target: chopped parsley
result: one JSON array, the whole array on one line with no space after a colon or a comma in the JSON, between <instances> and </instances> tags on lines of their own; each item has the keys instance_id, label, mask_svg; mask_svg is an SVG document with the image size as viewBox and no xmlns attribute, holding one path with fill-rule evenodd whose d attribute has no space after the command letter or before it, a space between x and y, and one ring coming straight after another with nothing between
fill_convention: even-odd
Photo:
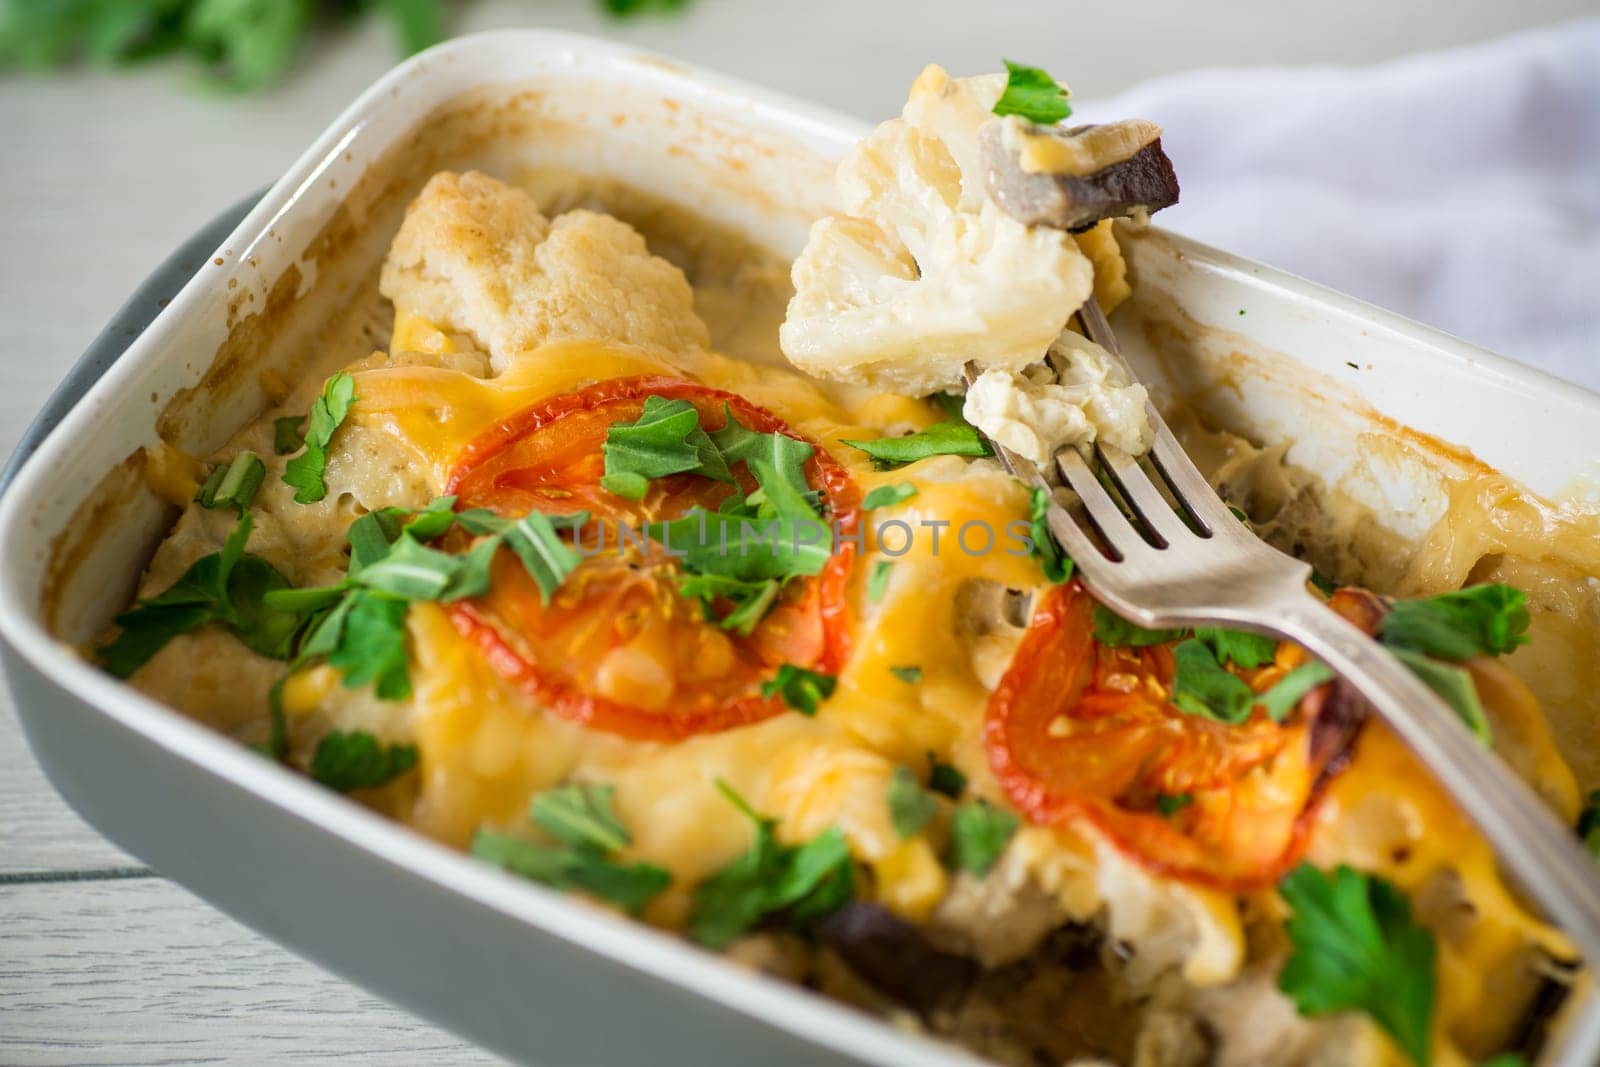
<instances>
[{"instance_id":1,"label":"chopped parsley","mask_svg":"<svg viewBox=\"0 0 1600 1067\"><path fill-rule=\"evenodd\" d=\"M589 784L570 783L540 794L534 800L530 810L531 820L548 833L572 847L597 849L602 852L619 852L631 844L630 836L613 810L614 787Z\"/></svg>"},{"instance_id":2,"label":"chopped parsley","mask_svg":"<svg viewBox=\"0 0 1600 1067\"><path fill-rule=\"evenodd\" d=\"M843 439L842 443L865 453L871 458L876 469L891 469L934 456L951 455L978 457L990 455L990 450L979 431L958 415L933 424L921 431L907 435L866 440Z\"/></svg>"},{"instance_id":3,"label":"chopped parsley","mask_svg":"<svg viewBox=\"0 0 1600 1067\"><path fill-rule=\"evenodd\" d=\"M1216 628L1196 628L1195 636L1206 643L1215 654L1220 663L1231 662L1244 669L1254 669L1265 666L1274 660L1278 643L1276 639L1270 636L1235 630Z\"/></svg>"},{"instance_id":4,"label":"chopped parsley","mask_svg":"<svg viewBox=\"0 0 1600 1067\"><path fill-rule=\"evenodd\" d=\"M1016 114L1034 123L1049 125L1057 123L1071 115L1068 90L1041 69L1004 60L1007 71L1007 85L993 108L993 114L1001 116Z\"/></svg>"},{"instance_id":5,"label":"chopped parsley","mask_svg":"<svg viewBox=\"0 0 1600 1067\"><path fill-rule=\"evenodd\" d=\"M1186 792L1174 794L1158 794L1155 802L1157 811L1164 817L1170 817L1194 802L1194 798L1192 794Z\"/></svg>"},{"instance_id":6,"label":"chopped parsley","mask_svg":"<svg viewBox=\"0 0 1600 1067\"><path fill-rule=\"evenodd\" d=\"M862 509L869 510L886 507L902 503L917 495L918 490L914 484L904 482L878 486L868 492L862 502Z\"/></svg>"},{"instance_id":7,"label":"chopped parsley","mask_svg":"<svg viewBox=\"0 0 1600 1067\"><path fill-rule=\"evenodd\" d=\"M779 696L788 707L808 716L815 714L821 702L831 696L837 685L836 677L789 664L782 664L773 677L763 682L760 688L761 695L765 697Z\"/></svg>"},{"instance_id":8,"label":"chopped parsley","mask_svg":"<svg viewBox=\"0 0 1600 1067\"><path fill-rule=\"evenodd\" d=\"M750 849L697 886L689 926L691 937L710 948L720 949L768 919L783 918L790 926L802 930L847 904L853 895L854 873L845 836L836 828L829 828L802 846L781 845L776 836L776 821L756 813L735 791L719 780L716 787L755 825L755 837Z\"/></svg>"},{"instance_id":9,"label":"chopped parsley","mask_svg":"<svg viewBox=\"0 0 1600 1067\"><path fill-rule=\"evenodd\" d=\"M1176 665L1170 701L1183 712L1230 724L1238 724L1246 721L1257 698L1254 692L1244 680L1224 668L1208 644L1196 638L1189 638L1178 644L1172 651Z\"/></svg>"},{"instance_id":10,"label":"chopped parsley","mask_svg":"<svg viewBox=\"0 0 1600 1067\"><path fill-rule=\"evenodd\" d=\"M1301 1015L1313 1017L1351 1010L1362 1010L1381 1026L1416 1065L1429 1063L1429 1026L1435 997L1435 945L1432 933L1414 921L1407 898L1388 881L1341 866L1330 874L1304 863L1284 877L1278 890L1293 912L1284 925L1293 950L1279 975L1278 986L1295 1004Z\"/></svg>"},{"instance_id":11,"label":"chopped parsley","mask_svg":"<svg viewBox=\"0 0 1600 1067\"><path fill-rule=\"evenodd\" d=\"M1527 642L1530 618L1526 594L1504 583L1486 583L1433 597L1396 601L1380 625L1381 642L1392 649L1403 649L1439 659L1458 661L1478 656L1504 654Z\"/></svg>"},{"instance_id":12,"label":"chopped parsley","mask_svg":"<svg viewBox=\"0 0 1600 1067\"><path fill-rule=\"evenodd\" d=\"M353 377L340 371L327 379L321 393L311 408L304 440L304 451L288 460L282 476L284 482L296 489L294 500L303 504L316 502L324 498L327 491L324 479L328 446L334 433L345 419L355 398Z\"/></svg>"},{"instance_id":13,"label":"chopped parsley","mask_svg":"<svg viewBox=\"0 0 1600 1067\"><path fill-rule=\"evenodd\" d=\"M648 481L679 473L694 473L725 482L734 481L721 451L701 426L698 409L686 400L652 395L647 397L640 415L635 421L614 423L609 429L603 446L605 478L601 485L632 500L642 497Z\"/></svg>"},{"instance_id":14,"label":"chopped parsley","mask_svg":"<svg viewBox=\"0 0 1600 1067\"><path fill-rule=\"evenodd\" d=\"M1409 668L1411 672L1455 711L1476 738L1487 747L1492 742L1491 729L1471 675L1466 669L1451 663L1443 662L1407 648L1392 648L1391 652Z\"/></svg>"},{"instance_id":15,"label":"chopped parsley","mask_svg":"<svg viewBox=\"0 0 1600 1067\"><path fill-rule=\"evenodd\" d=\"M940 762L930 751L927 755L930 768L929 773L928 787L933 791L954 800L959 799L968 784L966 776L954 766Z\"/></svg>"},{"instance_id":16,"label":"chopped parsley","mask_svg":"<svg viewBox=\"0 0 1600 1067\"><path fill-rule=\"evenodd\" d=\"M1123 618L1103 605L1097 603L1094 613L1094 640L1104 646L1117 648L1128 647L1144 647L1176 641L1186 636L1189 631L1185 629L1148 629Z\"/></svg>"},{"instance_id":17,"label":"chopped parsley","mask_svg":"<svg viewBox=\"0 0 1600 1067\"><path fill-rule=\"evenodd\" d=\"M361 788L375 788L386 784L404 774L416 765L419 753L415 744L382 744L373 734L361 730L345 732L335 730L328 733L318 743L309 768L311 778L342 793Z\"/></svg>"},{"instance_id":18,"label":"chopped parsley","mask_svg":"<svg viewBox=\"0 0 1600 1067\"><path fill-rule=\"evenodd\" d=\"M1032 555L1039 560L1042 570L1049 581L1055 584L1065 583L1072 575L1074 567L1073 562L1056 540L1048 524L1048 513L1052 503L1049 490L1037 486L1032 489L1030 504Z\"/></svg>"},{"instance_id":19,"label":"chopped parsley","mask_svg":"<svg viewBox=\"0 0 1600 1067\"><path fill-rule=\"evenodd\" d=\"M923 673L921 666L913 665L909 666L889 666L889 672L899 680L908 684L916 684L922 679Z\"/></svg>"},{"instance_id":20,"label":"chopped parsley","mask_svg":"<svg viewBox=\"0 0 1600 1067\"><path fill-rule=\"evenodd\" d=\"M1020 825L1014 814L980 799L973 803L957 807L951 818L949 849L949 860L952 867L983 876L993 867Z\"/></svg>"},{"instance_id":21,"label":"chopped parsley","mask_svg":"<svg viewBox=\"0 0 1600 1067\"><path fill-rule=\"evenodd\" d=\"M242 514L250 505L265 477L265 464L255 452L242 451L227 465L217 465L196 493L195 501L207 509L234 507Z\"/></svg>"},{"instance_id":22,"label":"chopped parsley","mask_svg":"<svg viewBox=\"0 0 1600 1067\"><path fill-rule=\"evenodd\" d=\"M1304 697L1318 686L1334 679L1334 673L1321 662L1310 661L1302 664L1285 673L1271 688L1256 696L1255 703L1262 706L1269 718L1275 722L1283 722Z\"/></svg>"},{"instance_id":23,"label":"chopped parsley","mask_svg":"<svg viewBox=\"0 0 1600 1067\"><path fill-rule=\"evenodd\" d=\"M870 573L867 588L869 601L873 603L879 603L887 591L889 580L892 574L893 562L888 560L880 560L875 563Z\"/></svg>"},{"instance_id":24,"label":"chopped parsley","mask_svg":"<svg viewBox=\"0 0 1600 1067\"><path fill-rule=\"evenodd\" d=\"M530 821L562 843L555 847L483 828L474 835L470 853L530 880L556 889L581 891L635 914L670 884L670 872L649 863L623 863L615 857L632 841L613 811L611 787L570 784L537 795L530 808Z\"/></svg>"},{"instance_id":25,"label":"chopped parsley","mask_svg":"<svg viewBox=\"0 0 1600 1067\"><path fill-rule=\"evenodd\" d=\"M122 679L131 675L172 639L214 621L224 625L251 649L269 657L285 659L291 655L293 639L305 621L298 613L277 609L265 601L268 593L288 587L288 580L267 561L243 551L252 527L252 517L244 514L219 551L196 560L175 583L159 595L141 601L114 619L122 633L95 652L105 670Z\"/></svg>"},{"instance_id":26,"label":"chopped parsley","mask_svg":"<svg viewBox=\"0 0 1600 1067\"><path fill-rule=\"evenodd\" d=\"M297 451L304 446L305 440L303 427L307 420L307 415L291 415L273 419L274 435L274 454L279 455L287 455Z\"/></svg>"},{"instance_id":27,"label":"chopped parsley","mask_svg":"<svg viewBox=\"0 0 1600 1067\"><path fill-rule=\"evenodd\" d=\"M938 802L933 794L924 789L914 772L903 766L896 769L890 780L886 795L891 821L897 835L904 840L914 837L931 821L938 811Z\"/></svg>"}]
</instances>

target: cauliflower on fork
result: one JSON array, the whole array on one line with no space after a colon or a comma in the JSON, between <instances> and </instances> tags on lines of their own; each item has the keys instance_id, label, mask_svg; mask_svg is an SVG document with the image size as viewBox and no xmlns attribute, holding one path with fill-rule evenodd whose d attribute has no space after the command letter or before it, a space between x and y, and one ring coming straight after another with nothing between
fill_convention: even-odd
<instances>
[{"instance_id":1,"label":"cauliflower on fork","mask_svg":"<svg viewBox=\"0 0 1600 1067\"><path fill-rule=\"evenodd\" d=\"M964 415L988 436L1039 463L1060 447L1104 438L1136 454L1148 449L1152 435L1144 417L1145 393L1108 352L1063 329L1096 288L1096 259L1117 256L1109 275L1120 286L1120 257L1108 232L1093 228L1081 244L1065 227L1025 224L1009 213L1004 195L1013 185L983 146L1017 138L979 138L982 131L1028 129L1034 142L1072 133L1024 124L1017 116L995 117L1008 81L1003 74L953 80L938 66L929 66L913 85L901 117L882 124L840 164L836 182L845 214L819 219L792 271L796 292L779 338L787 358L807 373L913 395L958 389L969 363L981 371L980 388L969 394ZM1029 173L1024 181L1054 183L1054 174ZM1041 363L1049 352L1062 378ZM1123 147L1128 138L1099 139ZM1083 175L1060 179L1083 184Z\"/></svg>"}]
</instances>

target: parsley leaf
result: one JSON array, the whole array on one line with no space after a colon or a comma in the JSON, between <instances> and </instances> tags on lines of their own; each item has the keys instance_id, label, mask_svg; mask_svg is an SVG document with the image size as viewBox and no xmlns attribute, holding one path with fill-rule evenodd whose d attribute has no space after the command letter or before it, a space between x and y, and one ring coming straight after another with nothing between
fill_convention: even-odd
<instances>
[{"instance_id":1,"label":"parsley leaf","mask_svg":"<svg viewBox=\"0 0 1600 1067\"><path fill-rule=\"evenodd\" d=\"M967 782L966 776L954 766L940 762L930 751L927 756L930 767L928 786L931 790L954 800L959 798L966 788Z\"/></svg>"},{"instance_id":2,"label":"parsley leaf","mask_svg":"<svg viewBox=\"0 0 1600 1067\"><path fill-rule=\"evenodd\" d=\"M866 511L895 505L906 501L917 495L918 490L914 484L902 482L894 484L880 485L866 494L860 506Z\"/></svg>"},{"instance_id":3,"label":"parsley leaf","mask_svg":"<svg viewBox=\"0 0 1600 1067\"><path fill-rule=\"evenodd\" d=\"M340 371L326 380L321 394L312 406L305 438L305 451L287 461L282 477L283 481L297 490L294 498L299 504L312 503L323 499L327 492L324 480L328 446L334 433L346 417L355 398L353 377Z\"/></svg>"},{"instance_id":4,"label":"parsley leaf","mask_svg":"<svg viewBox=\"0 0 1600 1067\"><path fill-rule=\"evenodd\" d=\"M1487 747L1491 742L1491 729L1471 675L1467 670L1453 664L1439 661L1407 648L1392 648L1391 652L1456 712L1476 738Z\"/></svg>"},{"instance_id":5,"label":"parsley leaf","mask_svg":"<svg viewBox=\"0 0 1600 1067\"><path fill-rule=\"evenodd\" d=\"M1170 817L1176 813L1194 802L1194 796L1188 793L1169 794L1164 793L1156 795L1156 810L1164 817Z\"/></svg>"},{"instance_id":6,"label":"parsley leaf","mask_svg":"<svg viewBox=\"0 0 1600 1067\"><path fill-rule=\"evenodd\" d=\"M613 857L632 842L613 809L614 787L571 783L539 794L530 806L529 819L564 844L552 847L480 828L471 845L471 853L527 878L553 888L581 890L635 914L671 883L668 871L647 863L622 864Z\"/></svg>"},{"instance_id":7,"label":"parsley leaf","mask_svg":"<svg viewBox=\"0 0 1600 1067\"><path fill-rule=\"evenodd\" d=\"M1037 124L1054 124L1070 116L1069 92L1043 70L1005 60L1008 76L1006 87L993 108L993 113L1000 116L1015 114Z\"/></svg>"},{"instance_id":8,"label":"parsley leaf","mask_svg":"<svg viewBox=\"0 0 1600 1067\"><path fill-rule=\"evenodd\" d=\"M921 666L910 665L912 666L889 666L889 672L899 680L908 684L915 684L922 679L923 673Z\"/></svg>"},{"instance_id":9,"label":"parsley leaf","mask_svg":"<svg viewBox=\"0 0 1600 1067\"><path fill-rule=\"evenodd\" d=\"M869 601L873 603L879 603L887 591L889 580L892 574L893 562L888 560L880 560L875 563L870 573L867 588Z\"/></svg>"},{"instance_id":10,"label":"parsley leaf","mask_svg":"<svg viewBox=\"0 0 1600 1067\"><path fill-rule=\"evenodd\" d=\"M1184 629L1148 629L1123 618L1103 605L1097 604L1094 613L1094 640L1103 646L1116 648L1131 647L1145 647L1179 640L1189 632Z\"/></svg>"},{"instance_id":11,"label":"parsley leaf","mask_svg":"<svg viewBox=\"0 0 1600 1067\"><path fill-rule=\"evenodd\" d=\"M607 488L621 483L631 490L639 484L636 479L650 480L678 473L695 472L726 483L734 481L721 452L701 427L698 409L686 400L650 395L646 399L640 415L636 421L612 423L603 446L605 476L614 480ZM618 476L635 476L618 483Z\"/></svg>"},{"instance_id":12,"label":"parsley leaf","mask_svg":"<svg viewBox=\"0 0 1600 1067\"><path fill-rule=\"evenodd\" d=\"M1282 722L1310 691L1334 678L1333 672L1323 664L1312 661L1300 665L1287 672L1269 689L1255 697L1255 703L1261 705L1270 719L1275 722Z\"/></svg>"},{"instance_id":13,"label":"parsley leaf","mask_svg":"<svg viewBox=\"0 0 1600 1067\"><path fill-rule=\"evenodd\" d=\"M1246 721L1257 698L1247 682L1223 668L1207 644L1195 637L1183 641L1172 650L1176 665L1170 701L1183 712L1230 724L1238 724Z\"/></svg>"},{"instance_id":14,"label":"parsley leaf","mask_svg":"<svg viewBox=\"0 0 1600 1067\"><path fill-rule=\"evenodd\" d=\"M917 433L896 437L887 437L870 440L855 440L843 439L842 443L865 453L872 458L875 469L890 469L937 455L988 456L990 449L976 428L960 417L938 422Z\"/></svg>"},{"instance_id":15,"label":"parsley leaf","mask_svg":"<svg viewBox=\"0 0 1600 1067\"><path fill-rule=\"evenodd\" d=\"M1226 663L1230 661L1244 669L1256 669L1274 661L1278 641L1273 637L1242 631L1218 628L1196 628L1195 636L1206 643L1215 654L1219 662Z\"/></svg>"},{"instance_id":16,"label":"parsley leaf","mask_svg":"<svg viewBox=\"0 0 1600 1067\"><path fill-rule=\"evenodd\" d=\"M1380 625L1381 642L1392 649L1404 649L1441 659L1459 661L1482 655L1501 655L1530 640L1526 632L1530 621L1526 595L1513 587L1502 583L1485 583L1435 597L1396 601Z\"/></svg>"},{"instance_id":17,"label":"parsley leaf","mask_svg":"<svg viewBox=\"0 0 1600 1067\"><path fill-rule=\"evenodd\" d=\"M532 512L509 525L502 536L506 545L518 558L539 587L542 601L547 605L553 594L582 561L581 554L561 540L550 517L538 512Z\"/></svg>"},{"instance_id":18,"label":"parsley leaf","mask_svg":"<svg viewBox=\"0 0 1600 1067\"><path fill-rule=\"evenodd\" d=\"M218 552L197 559L171 587L154 597L143 600L114 620L123 632L96 651L97 657L105 670L122 679L131 675L175 637L214 621L225 625L254 651L278 658L288 658L290 641L304 621L301 616L272 607L267 601L272 591L288 587L287 579L263 559L243 552L253 524L250 515L243 515Z\"/></svg>"},{"instance_id":19,"label":"parsley leaf","mask_svg":"<svg viewBox=\"0 0 1600 1067\"><path fill-rule=\"evenodd\" d=\"M302 427L308 419L306 415L292 415L273 419L274 433L274 454L279 455L286 455L299 450L304 444L305 439Z\"/></svg>"},{"instance_id":20,"label":"parsley leaf","mask_svg":"<svg viewBox=\"0 0 1600 1067\"><path fill-rule=\"evenodd\" d=\"M474 836L470 849L471 854L527 879L556 889L581 891L635 914L670 884L671 873L655 865L644 863L622 864L592 850L544 845L481 828Z\"/></svg>"},{"instance_id":21,"label":"parsley leaf","mask_svg":"<svg viewBox=\"0 0 1600 1067\"><path fill-rule=\"evenodd\" d=\"M909 769L902 766L895 769L887 789L887 800L892 824L899 838L908 839L917 835L937 813L938 803L934 796L923 788L916 775Z\"/></svg>"},{"instance_id":22,"label":"parsley leaf","mask_svg":"<svg viewBox=\"0 0 1600 1067\"><path fill-rule=\"evenodd\" d=\"M750 849L696 887L689 929L694 940L718 950L770 917L786 914L790 924L802 929L834 912L851 900L854 877L847 842L837 827L828 829L802 846L781 845L775 835L776 821L759 815L725 783L718 781L718 788L755 825L755 838Z\"/></svg>"},{"instance_id":23,"label":"parsley leaf","mask_svg":"<svg viewBox=\"0 0 1600 1067\"><path fill-rule=\"evenodd\" d=\"M318 744L310 765L311 778L343 793L360 788L374 788L388 783L413 768L418 760L418 747L407 744L382 744L371 733L364 731L343 732L335 730L325 735Z\"/></svg>"},{"instance_id":24,"label":"parsley leaf","mask_svg":"<svg viewBox=\"0 0 1600 1067\"><path fill-rule=\"evenodd\" d=\"M1434 940L1432 934L1413 920L1405 895L1388 882L1341 865L1330 875L1303 863L1283 879L1278 890L1294 912L1284 925L1293 949L1279 976L1278 985L1304 1016L1319 1016L1352 1009L1366 1012L1416 1064L1429 1062L1429 1025L1434 1002Z\"/></svg>"},{"instance_id":25,"label":"parsley leaf","mask_svg":"<svg viewBox=\"0 0 1600 1067\"><path fill-rule=\"evenodd\" d=\"M197 493L195 499L203 508L212 509L231 506L242 512L248 508L265 477L265 463L254 452L242 451L227 465L216 465Z\"/></svg>"},{"instance_id":26,"label":"parsley leaf","mask_svg":"<svg viewBox=\"0 0 1600 1067\"><path fill-rule=\"evenodd\" d=\"M1063 584L1071 577L1074 567L1073 562L1059 545L1049 527L1047 517L1052 502L1049 490L1037 486L1033 488L1030 502L1032 554L1038 560L1047 579L1054 584Z\"/></svg>"},{"instance_id":27,"label":"parsley leaf","mask_svg":"<svg viewBox=\"0 0 1600 1067\"><path fill-rule=\"evenodd\" d=\"M556 838L575 847L596 849L605 852L619 852L631 844L631 838L615 814L613 807L614 787L588 784L570 783L540 794L534 799L530 811L532 821Z\"/></svg>"},{"instance_id":28,"label":"parsley leaf","mask_svg":"<svg viewBox=\"0 0 1600 1067\"><path fill-rule=\"evenodd\" d=\"M968 871L979 876L985 875L995 864L1019 826L1019 821L1014 814L980 799L974 803L958 807L952 817L950 827L950 862L956 869Z\"/></svg>"},{"instance_id":29,"label":"parsley leaf","mask_svg":"<svg viewBox=\"0 0 1600 1067\"><path fill-rule=\"evenodd\" d=\"M821 702L831 696L837 685L836 677L789 664L782 664L774 676L761 684L760 691L763 697L779 696L787 706L807 716L815 714Z\"/></svg>"},{"instance_id":30,"label":"parsley leaf","mask_svg":"<svg viewBox=\"0 0 1600 1067\"><path fill-rule=\"evenodd\" d=\"M356 689L371 682L379 700L401 700L410 696L412 690L407 667L406 618L408 603L368 589L358 589L352 593L332 635L337 643L327 651L327 662L343 673L343 686Z\"/></svg>"}]
</instances>

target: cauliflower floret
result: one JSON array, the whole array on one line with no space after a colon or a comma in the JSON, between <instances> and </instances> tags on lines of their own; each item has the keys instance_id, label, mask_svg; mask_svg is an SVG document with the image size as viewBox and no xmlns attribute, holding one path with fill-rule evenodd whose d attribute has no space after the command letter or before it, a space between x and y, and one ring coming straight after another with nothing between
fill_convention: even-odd
<instances>
[{"instance_id":1,"label":"cauliflower floret","mask_svg":"<svg viewBox=\"0 0 1600 1067\"><path fill-rule=\"evenodd\" d=\"M495 374L503 373L517 357L546 343L562 340L610 340L677 352L705 348L709 341L707 329L693 311L693 291L680 269L650 254L642 237L625 223L595 212L573 210L548 221L529 194L482 174L441 172L432 178L409 208L381 272L380 291L396 305L447 330L470 335L487 348Z\"/></svg>"},{"instance_id":2,"label":"cauliflower floret","mask_svg":"<svg viewBox=\"0 0 1600 1067\"><path fill-rule=\"evenodd\" d=\"M1059 376L1048 365L1031 367L1018 374L992 368L982 373L968 390L963 414L995 442L1041 465L1063 446L1088 444L1097 440L1138 456L1149 449L1154 433L1145 415L1146 389L1132 380L1123 364L1100 346L1068 330L1050 349L1062 371Z\"/></svg>"},{"instance_id":3,"label":"cauliflower floret","mask_svg":"<svg viewBox=\"0 0 1600 1067\"><path fill-rule=\"evenodd\" d=\"M977 129L987 119L1004 81L996 77L955 80L931 66L916 81L901 119L885 122L842 162L836 181L846 216L819 220L792 272L796 293L779 336L784 353L796 366L820 377L852 381L916 396L958 385L965 362L1015 371L1039 360L1093 288L1093 267L1068 234L1050 229L1029 229L1003 213L986 195L977 148Z\"/></svg>"}]
</instances>

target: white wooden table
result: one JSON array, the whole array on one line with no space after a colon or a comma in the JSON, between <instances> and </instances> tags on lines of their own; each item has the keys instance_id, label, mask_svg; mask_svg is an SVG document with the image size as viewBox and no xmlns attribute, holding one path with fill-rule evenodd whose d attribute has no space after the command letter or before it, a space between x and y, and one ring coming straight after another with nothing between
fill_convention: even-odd
<instances>
[{"instance_id":1,"label":"white wooden table","mask_svg":"<svg viewBox=\"0 0 1600 1067\"><path fill-rule=\"evenodd\" d=\"M438 1065L492 1062L492 1057L375 999L250 933L103 840L58 800L28 753L6 693L0 693L0 1064L304 1063L327 1060ZM259 98L228 100L184 90L181 72L162 67L128 75L91 72L61 79L0 79L0 457L10 452L28 418L124 297L182 239L243 194L266 184L392 59L386 29L373 23L323 41L284 88ZM1217 63L1355 62L1465 41L1592 10L1593 0L1478 1L1401 5L1386 0L1244 1L1226 7L1162 0L1093 6L1031 0L976 6L951 0L811 0L801 3L698 0L687 16L617 26L598 17L587 0L483 0L460 14L459 29L536 23L620 37L868 116L891 113L922 63L936 59L959 73L994 68L1001 53L1067 74L1081 96L1105 95L1146 76Z\"/></svg>"}]
</instances>

